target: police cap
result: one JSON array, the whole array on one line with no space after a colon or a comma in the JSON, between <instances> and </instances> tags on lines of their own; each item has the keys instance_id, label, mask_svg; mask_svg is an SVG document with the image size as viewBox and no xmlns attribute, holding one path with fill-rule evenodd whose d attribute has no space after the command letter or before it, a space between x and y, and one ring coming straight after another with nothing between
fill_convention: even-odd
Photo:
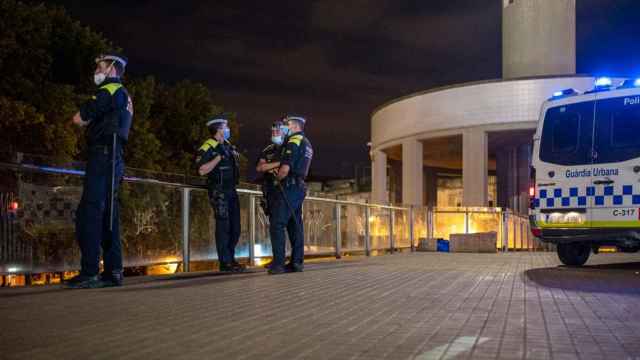
<instances>
[{"instance_id":1,"label":"police cap","mask_svg":"<svg viewBox=\"0 0 640 360\"><path fill-rule=\"evenodd\" d=\"M304 125L305 123L306 125L306 119L300 116L288 115L284 118L284 121L288 121L286 122L293 120L293 121L297 121Z\"/></svg>"},{"instance_id":2,"label":"police cap","mask_svg":"<svg viewBox=\"0 0 640 360\"><path fill-rule=\"evenodd\" d=\"M228 121L227 119L223 118L216 118L209 120L206 122L206 126L209 127L215 126L216 128L222 125L227 125Z\"/></svg>"},{"instance_id":3,"label":"police cap","mask_svg":"<svg viewBox=\"0 0 640 360\"><path fill-rule=\"evenodd\" d=\"M109 54L102 54L97 57L96 56L95 62L98 63L102 61L114 61L119 63L123 68L126 67L127 63L127 58L121 55Z\"/></svg>"}]
</instances>

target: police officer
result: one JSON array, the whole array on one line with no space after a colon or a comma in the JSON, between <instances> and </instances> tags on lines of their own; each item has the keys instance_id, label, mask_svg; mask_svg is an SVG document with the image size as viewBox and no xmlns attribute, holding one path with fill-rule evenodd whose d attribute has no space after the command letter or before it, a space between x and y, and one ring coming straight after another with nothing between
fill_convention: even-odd
<instances>
[{"instance_id":1,"label":"police officer","mask_svg":"<svg viewBox=\"0 0 640 360\"><path fill-rule=\"evenodd\" d=\"M273 123L271 127L271 142L261 153L256 166L256 171L262 175L262 189L263 197L260 203L265 215L271 217L271 212L270 207L274 202L278 192L277 180L276 176L280 165L280 160L282 145L284 141L284 132L286 129L282 120L278 120ZM271 264L264 266L268 268Z\"/></svg>"},{"instance_id":2,"label":"police officer","mask_svg":"<svg viewBox=\"0 0 640 360\"><path fill-rule=\"evenodd\" d=\"M121 81L128 61L122 56L111 54L99 56L95 59L96 67L94 74L94 81L98 88L93 98L83 104L73 117L72 122L79 126L85 127L88 151L88 158L82 196L76 214L76 235L81 251L81 269L80 274L65 282L64 286L68 288L93 288L115 286L121 286L123 282L123 270L122 251L119 227L118 189L124 173L123 151L128 139L133 113L132 101ZM104 263L104 271L98 275L101 246Z\"/></svg>"},{"instance_id":3,"label":"police officer","mask_svg":"<svg viewBox=\"0 0 640 360\"><path fill-rule=\"evenodd\" d=\"M262 174L262 181L263 201L261 204L266 215L269 216L270 212L268 205L270 197L272 199L277 191L276 175L280 164L281 147L284 141L283 125L283 121L275 121L271 127L271 143L262 151L255 170L260 174Z\"/></svg>"},{"instance_id":4,"label":"police officer","mask_svg":"<svg viewBox=\"0 0 640 360\"><path fill-rule=\"evenodd\" d=\"M303 133L306 122L304 118L296 116L287 116L285 120L288 128L287 137L282 148L280 164L277 175L279 192L270 208L272 214L270 220L270 234L272 243L273 261L269 270L270 274L280 274L286 272L302 272L304 256L304 231L302 219L302 206L306 193L306 186L304 181L308 173L313 156L313 150L310 142ZM286 226L288 231L292 249L291 260L285 267L285 249L284 230Z\"/></svg>"},{"instance_id":5,"label":"police officer","mask_svg":"<svg viewBox=\"0 0 640 360\"><path fill-rule=\"evenodd\" d=\"M236 189L239 179L239 156L234 146L229 142L230 132L227 119L223 118L215 118L206 123L212 137L206 141L199 149L196 161L198 172L201 176L207 175L207 183L210 203L214 211L216 222L216 229L215 233L217 253L221 272L241 272L245 268L235 260L235 248L238 243L240 235L240 208L238 195Z\"/></svg>"}]
</instances>

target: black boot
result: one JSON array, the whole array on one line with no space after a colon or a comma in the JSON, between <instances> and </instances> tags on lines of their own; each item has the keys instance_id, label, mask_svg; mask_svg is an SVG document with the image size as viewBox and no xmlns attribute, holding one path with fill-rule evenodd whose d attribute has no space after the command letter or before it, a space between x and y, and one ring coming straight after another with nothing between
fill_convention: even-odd
<instances>
[{"instance_id":1,"label":"black boot","mask_svg":"<svg viewBox=\"0 0 640 360\"><path fill-rule=\"evenodd\" d=\"M234 268L232 263L220 263L219 266L219 271L222 272L235 272Z\"/></svg>"},{"instance_id":2,"label":"black boot","mask_svg":"<svg viewBox=\"0 0 640 360\"><path fill-rule=\"evenodd\" d=\"M234 260L231 264L231 265L234 270L234 272L244 272L246 269L246 265L241 264Z\"/></svg>"},{"instance_id":3,"label":"black boot","mask_svg":"<svg viewBox=\"0 0 640 360\"><path fill-rule=\"evenodd\" d=\"M111 272L104 272L100 274L100 279L103 283L104 287L118 287L123 285L123 281L124 277L122 271L113 271Z\"/></svg>"},{"instance_id":4,"label":"black boot","mask_svg":"<svg viewBox=\"0 0 640 360\"><path fill-rule=\"evenodd\" d=\"M304 270L304 265L300 263L293 263L289 262L285 267L285 270L288 272L303 272Z\"/></svg>"},{"instance_id":5,"label":"black boot","mask_svg":"<svg viewBox=\"0 0 640 360\"><path fill-rule=\"evenodd\" d=\"M272 275L276 275L283 274L287 272L283 266L275 266L272 264L269 269L268 272L268 274Z\"/></svg>"},{"instance_id":6,"label":"black boot","mask_svg":"<svg viewBox=\"0 0 640 360\"><path fill-rule=\"evenodd\" d=\"M70 279L63 282L63 288L70 289L84 289L99 288L104 287L102 282L97 275L92 276L81 274L79 274Z\"/></svg>"}]
</instances>

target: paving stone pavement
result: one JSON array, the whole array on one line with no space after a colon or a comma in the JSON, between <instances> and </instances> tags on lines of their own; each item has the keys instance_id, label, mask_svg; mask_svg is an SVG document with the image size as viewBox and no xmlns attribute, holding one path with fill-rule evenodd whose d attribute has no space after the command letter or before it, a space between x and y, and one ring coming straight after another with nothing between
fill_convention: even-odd
<instances>
[{"instance_id":1,"label":"paving stone pavement","mask_svg":"<svg viewBox=\"0 0 640 360\"><path fill-rule=\"evenodd\" d=\"M0 359L377 359L640 359L640 255L608 254L593 256L586 268L561 268L554 253L467 254L413 253L308 264L304 273L269 276L263 272L223 276L213 273L197 273L160 277L130 278L126 287L100 290L63 290L55 286L0 290Z\"/></svg>"}]
</instances>

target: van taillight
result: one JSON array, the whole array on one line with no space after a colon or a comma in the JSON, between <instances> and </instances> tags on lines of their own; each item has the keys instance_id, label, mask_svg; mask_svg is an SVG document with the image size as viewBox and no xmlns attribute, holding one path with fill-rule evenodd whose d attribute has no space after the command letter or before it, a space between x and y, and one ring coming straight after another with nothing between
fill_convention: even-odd
<instances>
[{"instance_id":1,"label":"van taillight","mask_svg":"<svg viewBox=\"0 0 640 360\"><path fill-rule=\"evenodd\" d=\"M531 209L535 209L536 185L535 187L535 168L531 167L530 170L530 176L529 197L530 204L529 208Z\"/></svg>"},{"instance_id":2,"label":"van taillight","mask_svg":"<svg viewBox=\"0 0 640 360\"><path fill-rule=\"evenodd\" d=\"M540 228L536 228L532 227L531 230L532 235L535 237L540 237L542 233L542 230Z\"/></svg>"}]
</instances>

